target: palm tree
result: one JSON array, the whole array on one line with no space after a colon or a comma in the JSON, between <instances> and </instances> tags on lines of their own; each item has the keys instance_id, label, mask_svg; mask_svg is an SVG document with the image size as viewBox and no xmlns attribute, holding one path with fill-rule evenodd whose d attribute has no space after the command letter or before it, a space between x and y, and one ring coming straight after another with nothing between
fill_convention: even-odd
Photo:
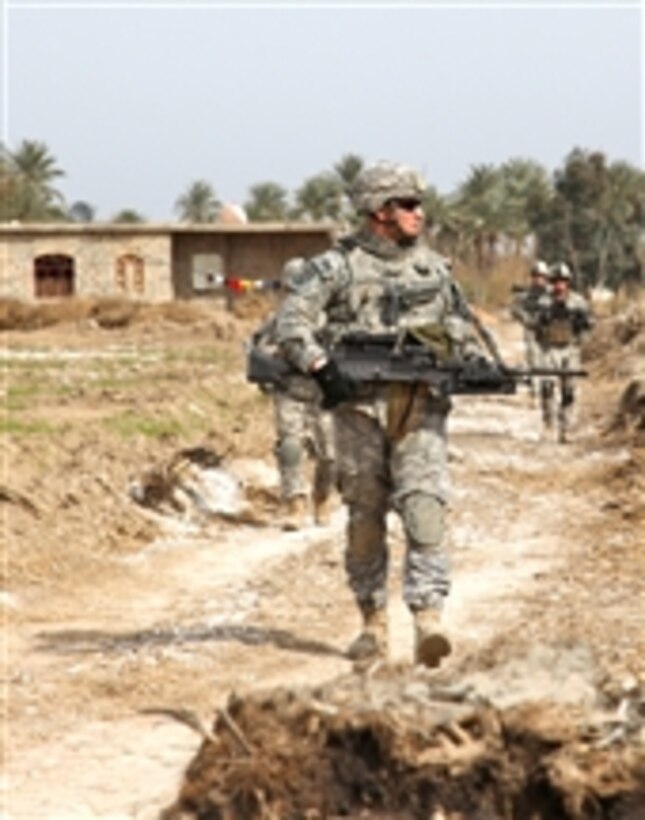
<instances>
[{"instance_id":1,"label":"palm tree","mask_svg":"<svg viewBox=\"0 0 645 820\"><path fill-rule=\"evenodd\" d=\"M500 170L504 196L501 215L504 232L512 237L518 247L531 232L531 212L550 199L553 193L553 187L547 171L538 163L532 160L515 158L504 163Z\"/></svg>"},{"instance_id":2,"label":"palm tree","mask_svg":"<svg viewBox=\"0 0 645 820\"><path fill-rule=\"evenodd\" d=\"M192 183L184 194L177 199L175 207L181 221L200 223L210 223L215 222L221 209L221 205L212 186L204 180L197 180Z\"/></svg>"},{"instance_id":3,"label":"palm tree","mask_svg":"<svg viewBox=\"0 0 645 820\"><path fill-rule=\"evenodd\" d=\"M25 221L37 221L46 220L52 216L61 213L60 207L63 203L63 196L51 185L54 179L65 176L44 142L23 140L15 151L9 153L10 169L16 177L16 211L15 218Z\"/></svg>"},{"instance_id":4,"label":"palm tree","mask_svg":"<svg viewBox=\"0 0 645 820\"><path fill-rule=\"evenodd\" d=\"M112 223L129 224L136 224L145 222L146 220L144 216L134 209L130 208L124 208L115 214L110 220Z\"/></svg>"},{"instance_id":5,"label":"palm tree","mask_svg":"<svg viewBox=\"0 0 645 820\"><path fill-rule=\"evenodd\" d=\"M17 219L17 201L20 187L18 177L14 167L10 153L3 143L0 142L0 221L9 221L13 219Z\"/></svg>"},{"instance_id":6,"label":"palm tree","mask_svg":"<svg viewBox=\"0 0 645 820\"><path fill-rule=\"evenodd\" d=\"M304 217L314 221L319 221L328 219L335 220L340 217L342 209L342 189L337 177L329 173L321 173L305 181L296 193L296 202L294 213L297 217Z\"/></svg>"},{"instance_id":7,"label":"palm tree","mask_svg":"<svg viewBox=\"0 0 645 820\"><path fill-rule=\"evenodd\" d=\"M250 187L250 199L243 205L250 221L257 221L285 220L288 214L287 193L283 187L274 182L262 182Z\"/></svg>"},{"instance_id":8,"label":"palm tree","mask_svg":"<svg viewBox=\"0 0 645 820\"><path fill-rule=\"evenodd\" d=\"M84 201L76 201L68 208L68 216L73 222L90 223L94 221L96 216L96 209L90 204Z\"/></svg>"},{"instance_id":9,"label":"palm tree","mask_svg":"<svg viewBox=\"0 0 645 820\"><path fill-rule=\"evenodd\" d=\"M364 160L357 154L348 153L342 156L340 160L334 165L334 170L343 185L345 191L349 190L364 167Z\"/></svg>"},{"instance_id":10,"label":"palm tree","mask_svg":"<svg viewBox=\"0 0 645 820\"><path fill-rule=\"evenodd\" d=\"M477 268L481 271L494 261L497 239L503 228L504 189L501 171L490 165L483 164L471 167L470 175L459 187L455 199L455 203L464 221L465 230L470 234L475 253Z\"/></svg>"},{"instance_id":11,"label":"palm tree","mask_svg":"<svg viewBox=\"0 0 645 820\"><path fill-rule=\"evenodd\" d=\"M349 224L357 224L357 216L351 202L351 192L355 182L365 165L363 158L356 154L349 153L342 156L340 160L334 165L334 172L337 176L342 186L343 193L341 215L346 219Z\"/></svg>"}]
</instances>

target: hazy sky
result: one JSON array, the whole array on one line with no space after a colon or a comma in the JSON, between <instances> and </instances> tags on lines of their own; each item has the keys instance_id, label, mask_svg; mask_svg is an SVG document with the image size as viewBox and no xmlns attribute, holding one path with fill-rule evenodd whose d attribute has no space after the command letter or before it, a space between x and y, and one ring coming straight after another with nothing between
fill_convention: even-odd
<instances>
[{"instance_id":1,"label":"hazy sky","mask_svg":"<svg viewBox=\"0 0 645 820\"><path fill-rule=\"evenodd\" d=\"M67 174L58 186L69 203L85 199L105 218L125 207L135 207L150 219L173 219L175 201L195 179L209 180L221 200L243 203L252 184L274 180L291 192L307 178L330 168L346 153L356 153L368 160L397 159L419 167L443 194L455 189L475 163L501 163L512 157L533 158L553 171L573 147L603 150L610 158L643 164L643 7L640 2L554 2L361 4L357 3L201 3L2 0L2 139L13 149L23 139L44 141Z\"/></svg>"}]
</instances>

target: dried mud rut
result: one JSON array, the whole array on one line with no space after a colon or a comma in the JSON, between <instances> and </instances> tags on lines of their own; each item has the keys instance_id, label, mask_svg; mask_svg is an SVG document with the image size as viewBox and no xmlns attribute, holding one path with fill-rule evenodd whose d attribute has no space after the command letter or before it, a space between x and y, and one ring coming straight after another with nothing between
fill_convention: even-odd
<instances>
[{"instance_id":1,"label":"dried mud rut","mask_svg":"<svg viewBox=\"0 0 645 820\"><path fill-rule=\"evenodd\" d=\"M612 574L617 549L632 557L638 546L638 525L606 478L618 475L631 461L627 447L597 447L594 416L583 411L573 442L563 445L541 439L538 410L523 391L512 397L459 397L450 421L452 593L445 616L456 650L439 673L422 673L412 667L412 622L400 599L401 533L396 518L389 520L392 547L388 664L360 676L343 654L359 624L344 578L342 560L344 510L337 505L330 524L286 533L272 517L204 520L171 510L136 512L144 522L153 520L162 532L79 585L66 605L40 588L32 614L29 595L10 588L3 600L5 619L4 672L7 713L2 801L2 818L155 818L166 807L168 817L320 818L333 816L458 818L645 817L639 769L622 762L612 774L623 797L605 814L600 793L562 764L559 782L579 780L570 800L504 803L490 793L494 758L500 778L511 777L488 748L488 770L472 744L486 739L485 709L496 710L497 739L515 737L514 765L521 768L523 731L527 766L539 767L528 732L546 721L541 741L550 751L567 743L558 733L568 732L572 747L581 748L574 715L585 714L586 741L622 760L628 741L643 751L643 626L636 599L643 587L634 570L631 590L618 587ZM352 700L355 686L374 709L373 722L403 704L388 726L399 725L406 750L398 756L398 772L377 782L394 793L413 768L417 772L409 800L353 791L332 800L333 788L307 770L307 748L301 750L310 798L295 797L300 770L271 769L270 735L280 742L276 759L285 761L290 730L295 748L303 736L320 741L320 721L335 719ZM212 745L232 779L204 787L210 796L189 797L198 790L194 776L177 800L186 767L206 741L188 723L197 721L223 736ZM301 686L318 705L316 729L311 713L281 734L271 723L279 712L277 694L250 719L242 706L259 692L297 692ZM429 733L449 724L441 742L411 752L410 737L426 713L406 711L405 704L431 702L437 686L448 692L441 709L467 709L429 722ZM270 452L264 459L231 457L224 462L225 471L258 493L277 484ZM247 768L235 785L231 760L243 761L260 747L266 767L254 781ZM516 327L503 322L498 330L511 362L522 359ZM442 772L441 803L418 786L420 770ZM270 772L293 781L290 793L271 781ZM472 710L481 708L477 730L472 729ZM590 385L581 386L582 406L590 397ZM461 797L449 789L448 782L463 784ZM499 716L513 713L513 732ZM266 719L264 737L253 735ZM466 783L468 765L477 773Z\"/></svg>"}]
</instances>

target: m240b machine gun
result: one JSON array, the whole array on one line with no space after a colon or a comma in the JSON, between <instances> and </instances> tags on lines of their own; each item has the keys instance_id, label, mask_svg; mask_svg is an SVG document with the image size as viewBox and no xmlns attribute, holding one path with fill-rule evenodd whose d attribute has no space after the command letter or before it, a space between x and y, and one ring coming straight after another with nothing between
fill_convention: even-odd
<instances>
[{"instance_id":1,"label":"m240b machine gun","mask_svg":"<svg viewBox=\"0 0 645 820\"><path fill-rule=\"evenodd\" d=\"M565 370L554 368L514 369L482 357L474 359L441 361L433 351L412 337L388 333L372 334L358 332L345 335L330 353L341 372L355 384L402 383L426 383L442 395L465 394L514 394L520 384L529 384L532 378L555 378L560 379L587 376L585 370ZM250 349L247 361L247 381L260 384L273 384L280 389L297 371L285 360L262 352L256 349Z\"/></svg>"}]
</instances>

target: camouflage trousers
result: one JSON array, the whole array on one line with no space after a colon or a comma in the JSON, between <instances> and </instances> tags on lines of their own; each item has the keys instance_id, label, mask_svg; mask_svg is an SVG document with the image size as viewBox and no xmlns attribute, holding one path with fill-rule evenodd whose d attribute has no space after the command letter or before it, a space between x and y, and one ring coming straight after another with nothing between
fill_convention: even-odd
<instances>
[{"instance_id":1,"label":"camouflage trousers","mask_svg":"<svg viewBox=\"0 0 645 820\"><path fill-rule=\"evenodd\" d=\"M539 392L543 426L547 430L557 429L559 440L564 441L575 420L575 378L541 378L539 385ZM578 369L581 367L580 350L577 345L567 345L560 347L540 347L540 366L551 369L566 370Z\"/></svg>"},{"instance_id":2,"label":"camouflage trousers","mask_svg":"<svg viewBox=\"0 0 645 820\"><path fill-rule=\"evenodd\" d=\"M335 483L333 420L330 413L321 410L316 400L305 401L294 398L288 394L277 392L274 397L274 414L276 430L276 443L274 451L280 475L281 493L283 499L309 494L305 472L306 457L312 457L315 463L312 494L314 501L323 501L328 497Z\"/></svg>"},{"instance_id":3,"label":"camouflage trousers","mask_svg":"<svg viewBox=\"0 0 645 820\"><path fill-rule=\"evenodd\" d=\"M527 369L533 369L541 366L542 356L540 346L532 329L524 327L524 356ZM531 379L529 385L530 393L532 397L538 396L539 387L539 383L537 379Z\"/></svg>"},{"instance_id":4,"label":"camouflage trousers","mask_svg":"<svg viewBox=\"0 0 645 820\"><path fill-rule=\"evenodd\" d=\"M387 434L387 402L381 397L370 404L342 406L335 413L338 483L348 514L345 566L349 584L359 607L364 611L384 607L386 600L389 554L387 542L387 514L390 509L396 511L402 521L406 542L403 587L403 599L411 610L431 608L440 609L449 591L449 566L444 544L446 503L448 490L446 444L446 423L448 408L443 400L434 406L430 402L412 431L394 441Z\"/></svg>"}]
</instances>

